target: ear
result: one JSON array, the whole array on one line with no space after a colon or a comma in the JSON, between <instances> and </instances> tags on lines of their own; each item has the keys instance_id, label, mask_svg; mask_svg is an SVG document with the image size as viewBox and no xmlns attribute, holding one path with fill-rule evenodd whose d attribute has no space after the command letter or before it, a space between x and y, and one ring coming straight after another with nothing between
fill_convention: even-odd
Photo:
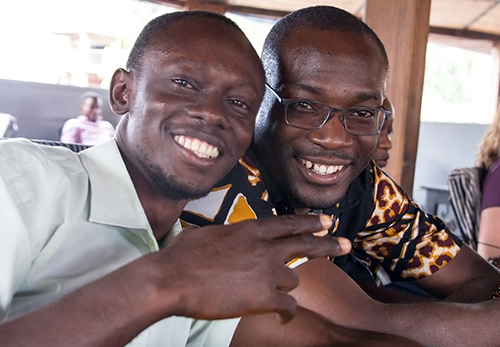
<instances>
[{"instance_id":1,"label":"ear","mask_svg":"<svg viewBox=\"0 0 500 347\"><path fill-rule=\"evenodd\" d=\"M132 84L130 73L125 70L120 68L115 71L112 77L110 85L109 94L110 105L113 112L118 115L123 115L129 111L130 101L130 94L131 90L130 88Z\"/></svg>"}]
</instances>

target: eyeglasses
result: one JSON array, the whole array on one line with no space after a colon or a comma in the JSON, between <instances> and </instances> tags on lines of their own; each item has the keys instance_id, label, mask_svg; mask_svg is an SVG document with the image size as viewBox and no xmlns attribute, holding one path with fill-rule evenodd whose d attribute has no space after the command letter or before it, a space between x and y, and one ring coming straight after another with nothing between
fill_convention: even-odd
<instances>
[{"instance_id":1,"label":"eyeglasses","mask_svg":"<svg viewBox=\"0 0 500 347\"><path fill-rule=\"evenodd\" d=\"M282 99L275 90L266 83L266 86L283 106L285 111L285 120L287 125L307 130L314 130L322 128L336 113L341 113L340 118L346 131L352 135L359 136L375 135L379 134L385 121L389 116L392 113L382 108L360 107L355 107L344 109L337 109L323 103L304 99Z\"/></svg>"}]
</instances>

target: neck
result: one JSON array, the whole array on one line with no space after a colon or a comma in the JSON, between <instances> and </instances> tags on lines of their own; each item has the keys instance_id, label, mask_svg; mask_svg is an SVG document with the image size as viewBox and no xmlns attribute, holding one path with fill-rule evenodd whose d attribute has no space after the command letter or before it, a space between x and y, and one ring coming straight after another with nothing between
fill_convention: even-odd
<instances>
[{"instance_id":1,"label":"neck","mask_svg":"<svg viewBox=\"0 0 500 347\"><path fill-rule=\"evenodd\" d=\"M127 156L123 148L126 148L121 141L120 135L116 137L121 154L130 176L139 199L144 210L155 237L158 241L164 237L170 230L179 217L182 211L189 200L177 200L169 199L162 195L160 191L147 178L147 173L140 169L140 165Z\"/></svg>"},{"instance_id":2,"label":"neck","mask_svg":"<svg viewBox=\"0 0 500 347\"><path fill-rule=\"evenodd\" d=\"M179 217L187 202L183 201L174 202L165 200L159 201L156 199L141 197L142 193L138 195L144 210L155 237L158 241L165 237Z\"/></svg>"}]
</instances>

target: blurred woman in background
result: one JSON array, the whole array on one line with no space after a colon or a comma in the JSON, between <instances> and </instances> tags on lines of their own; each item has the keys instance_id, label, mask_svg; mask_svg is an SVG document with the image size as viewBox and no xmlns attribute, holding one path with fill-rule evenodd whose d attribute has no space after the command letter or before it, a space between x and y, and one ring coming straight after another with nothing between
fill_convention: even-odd
<instances>
[{"instance_id":1,"label":"blurred woman in background","mask_svg":"<svg viewBox=\"0 0 500 347\"><path fill-rule=\"evenodd\" d=\"M500 259L500 103L499 103L496 114L491 124L480 143L477 159L477 165L487 171L482 187L482 198L481 215L478 239L478 253L498 267Z\"/></svg>"}]
</instances>

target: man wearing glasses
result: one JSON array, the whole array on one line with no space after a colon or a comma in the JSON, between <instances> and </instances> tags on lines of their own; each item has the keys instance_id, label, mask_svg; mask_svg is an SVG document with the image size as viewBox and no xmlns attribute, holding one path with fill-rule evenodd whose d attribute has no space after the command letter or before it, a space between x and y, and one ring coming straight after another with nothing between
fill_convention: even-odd
<instances>
[{"instance_id":1,"label":"man wearing glasses","mask_svg":"<svg viewBox=\"0 0 500 347\"><path fill-rule=\"evenodd\" d=\"M188 203L182 218L188 224L232 223L242 219L267 217L284 214L326 213L335 221L327 234L348 237L354 244L350 255L334 258L334 262L374 298L387 302L424 301L426 295L439 299L461 302L481 302L497 296L500 274L457 238L439 219L422 211L393 180L378 168L372 161L379 133L389 112L382 108L388 73L388 58L382 43L373 31L360 20L344 11L331 7L319 6L299 10L279 21L270 32L264 45L262 59L266 74L267 91L257 119L253 144L241 161L208 197ZM294 264L302 282L293 293L299 304L341 324L380 331L392 331L435 346L462 345L491 346L495 333L469 334L472 326L459 323L459 317L470 317L482 332L488 320L482 306L475 306L474 320L464 312L472 308L458 305L424 304L394 308L401 313L383 314L387 307L374 304L325 258L312 260L296 259ZM418 296L386 287L393 282L411 283ZM452 320L446 311L456 319L447 329L438 329L441 323ZM414 330L414 320L417 315L425 316L425 320Z\"/></svg>"}]
</instances>

